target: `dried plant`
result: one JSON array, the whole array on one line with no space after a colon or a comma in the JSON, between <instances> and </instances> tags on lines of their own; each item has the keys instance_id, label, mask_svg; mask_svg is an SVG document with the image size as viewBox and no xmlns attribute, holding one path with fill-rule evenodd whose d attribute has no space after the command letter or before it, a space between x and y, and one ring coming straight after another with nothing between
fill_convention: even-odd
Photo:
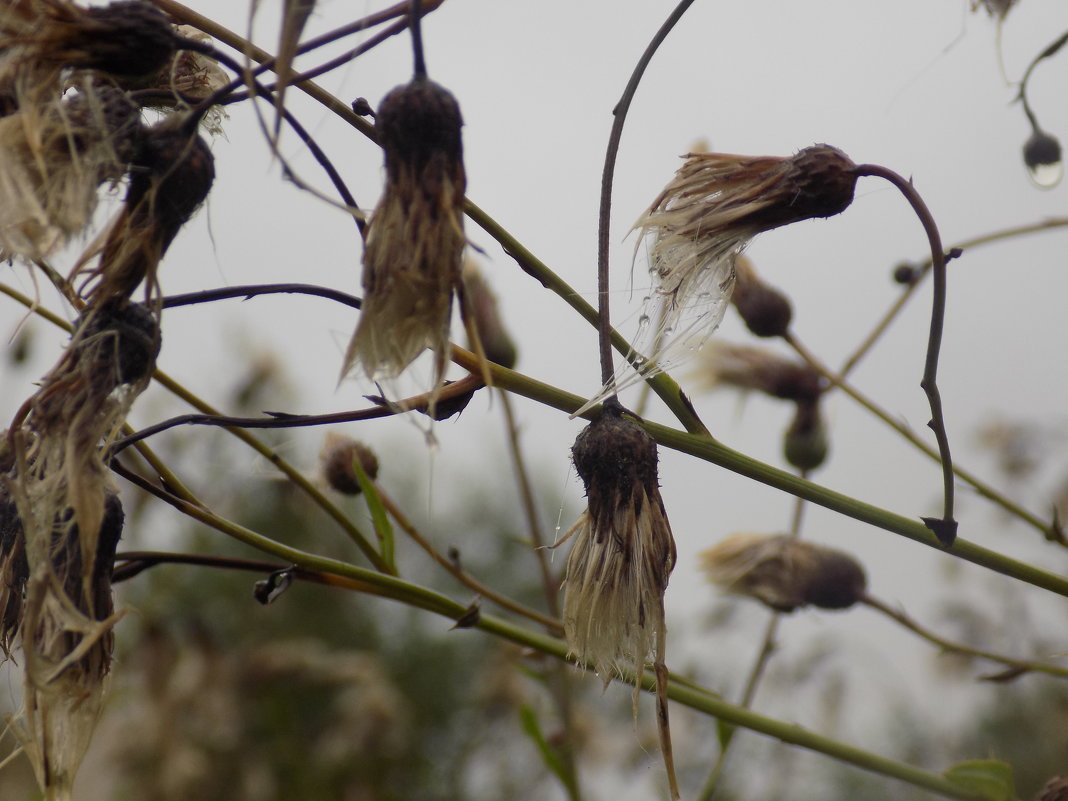
<instances>
[{"instance_id":1,"label":"dried plant","mask_svg":"<svg viewBox=\"0 0 1068 801\"><path fill-rule=\"evenodd\" d=\"M463 200L466 183L462 154L460 107L445 88L420 76L389 93L382 102L375 123L385 157L387 184L368 226L364 252L363 301L359 323L345 355L342 378L358 368L374 381L396 378L426 347L435 351L434 387L441 383L448 354L449 331L454 291L459 288L465 239L463 229Z\"/></svg>"},{"instance_id":2,"label":"dried plant","mask_svg":"<svg viewBox=\"0 0 1068 801\"><path fill-rule=\"evenodd\" d=\"M711 581L729 592L753 598L778 611L789 612L810 605L826 609L846 609L864 598L867 584L864 570L852 556L841 551L801 541L787 535L744 534L734 534L702 553L702 565Z\"/></svg>"},{"instance_id":3,"label":"dried plant","mask_svg":"<svg viewBox=\"0 0 1068 801\"><path fill-rule=\"evenodd\" d=\"M702 350L700 361L691 374L696 389L705 390L726 386L758 392L776 398L801 402L815 402L824 387L822 377L809 365L782 357L766 349L729 343L713 342Z\"/></svg>"},{"instance_id":4,"label":"dried plant","mask_svg":"<svg viewBox=\"0 0 1068 801\"><path fill-rule=\"evenodd\" d=\"M106 181L116 181L122 177L135 148L140 127L139 110L121 91L106 83L94 83L85 78L68 100L55 97L36 106L25 106L0 120L0 258L43 258L72 237L86 230L96 206L99 186Z\"/></svg>"}]
</instances>

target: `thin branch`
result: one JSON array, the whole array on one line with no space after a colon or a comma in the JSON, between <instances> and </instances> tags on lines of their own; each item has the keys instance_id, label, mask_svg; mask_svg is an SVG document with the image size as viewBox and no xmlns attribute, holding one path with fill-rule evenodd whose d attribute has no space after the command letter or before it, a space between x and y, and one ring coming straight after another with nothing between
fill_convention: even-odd
<instances>
[{"instance_id":1,"label":"thin branch","mask_svg":"<svg viewBox=\"0 0 1068 801\"><path fill-rule=\"evenodd\" d=\"M896 418L838 374L825 365L791 332L787 332L783 338L800 357L835 387L839 389L890 427L915 447L935 461L939 460L939 453L916 434L904 423ZM1056 521L1046 522L1020 506L955 462L953 466L953 473L977 492L1006 511L1039 531L1048 540L1063 545L1068 545L1063 532Z\"/></svg>"},{"instance_id":2,"label":"thin branch","mask_svg":"<svg viewBox=\"0 0 1068 801\"><path fill-rule=\"evenodd\" d=\"M1047 663L1010 657L976 648L948 640L923 627L903 612L869 595L865 595L861 600L863 604L889 617L896 622L946 652L992 661L1010 669L1013 678L1029 672L1038 672L1061 678L1068 678L1068 668L1052 665Z\"/></svg>"},{"instance_id":3,"label":"thin branch","mask_svg":"<svg viewBox=\"0 0 1068 801\"><path fill-rule=\"evenodd\" d=\"M928 424L937 440L942 468L944 508L942 519L923 518L924 523L946 548L952 546L957 534L957 522L953 519L954 491L952 461L937 381L937 370L943 332L946 300L946 259L937 225L931 213L912 183L893 171L879 165L865 164L857 167L856 175L879 177L893 184L904 195L921 221L930 242L933 277L933 302L925 368L921 386L927 396L931 412L931 419Z\"/></svg>"},{"instance_id":4,"label":"thin branch","mask_svg":"<svg viewBox=\"0 0 1068 801\"><path fill-rule=\"evenodd\" d=\"M605 164L603 169L598 224L598 322L599 348L602 384L607 387L614 379L610 338L611 331L609 293L609 247L611 204L615 165L626 117L636 90L647 67L659 47L690 6L694 0L681 0L668 18L655 35L640 58L619 101L612 111L614 118L606 153Z\"/></svg>"}]
</instances>

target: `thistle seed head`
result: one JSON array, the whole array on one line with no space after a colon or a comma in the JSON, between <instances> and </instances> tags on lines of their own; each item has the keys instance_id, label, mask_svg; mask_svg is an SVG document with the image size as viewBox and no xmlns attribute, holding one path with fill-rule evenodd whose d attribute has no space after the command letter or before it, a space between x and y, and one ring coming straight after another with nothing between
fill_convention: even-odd
<instances>
[{"instance_id":1,"label":"thistle seed head","mask_svg":"<svg viewBox=\"0 0 1068 801\"><path fill-rule=\"evenodd\" d=\"M785 535L734 534L701 554L702 564L710 580L727 591L753 598L778 611L787 612L809 605L827 609L845 609L860 601L865 595L867 582L863 567L851 556L841 551L801 541Z\"/></svg>"},{"instance_id":2,"label":"thistle seed head","mask_svg":"<svg viewBox=\"0 0 1068 801\"><path fill-rule=\"evenodd\" d=\"M392 91L381 104L375 124L384 152L387 180L383 195L369 222L365 244L363 278L364 297L359 324L345 356L342 378L358 367L372 380L391 379L399 375L426 347L436 351L434 387L440 385L446 363L453 294L459 286L465 237L463 231L463 199L466 185L461 142L462 120L457 102L446 89L421 77Z\"/></svg>"},{"instance_id":3,"label":"thistle seed head","mask_svg":"<svg viewBox=\"0 0 1068 801\"><path fill-rule=\"evenodd\" d=\"M564 607L565 632L570 651L593 668L607 683L623 662L630 665L638 676L650 658L662 663L665 629L663 598L676 558L675 545L658 486L656 445L650 436L636 423L609 409L580 433L573 448L574 464L585 486L589 506L572 530L575 541L567 562Z\"/></svg>"}]
</instances>

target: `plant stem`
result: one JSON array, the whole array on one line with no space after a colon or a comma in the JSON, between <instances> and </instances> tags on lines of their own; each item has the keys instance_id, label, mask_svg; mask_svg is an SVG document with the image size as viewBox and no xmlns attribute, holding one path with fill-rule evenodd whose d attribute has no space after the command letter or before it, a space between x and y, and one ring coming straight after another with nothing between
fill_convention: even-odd
<instances>
[{"instance_id":1,"label":"plant stem","mask_svg":"<svg viewBox=\"0 0 1068 801\"><path fill-rule=\"evenodd\" d=\"M611 205L615 166L625 121L632 101L642 77L656 51L693 2L693 0L681 0L654 36L635 67L620 99L612 111L614 119L607 147L602 179L598 223L597 275L598 279L598 320L599 348L602 384L607 388L614 380L610 341L609 252Z\"/></svg>"},{"instance_id":2,"label":"plant stem","mask_svg":"<svg viewBox=\"0 0 1068 801\"><path fill-rule=\"evenodd\" d=\"M749 457L705 436L698 436L662 425L646 421L641 424L659 444L706 461L870 525L892 532L941 551L946 550L924 524L834 491ZM959 538L948 554L1068 598L1068 579L1010 558ZM570 413L581 407L587 400L495 364L490 364L494 385ZM454 345L453 360L468 369L477 364L476 356ZM594 406L582 416L591 420L600 410Z\"/></svg>"},{"instance_id":3,"label":"plant stem","mask_svg":"<svg viewBox=\"0 0 1068 801\"><path fill-rule=\"evenodd\" d=\"M895 172L879 165L865 164L857 167L856 175L879 177L893 184L906 198L921 221L930 242L933 277L933 295L931 319L925 368L921 386L927 396L931 412L931 419L928 424L937 439L943 475L944 512L941 519L923 518L924 522L946 548L951 547L957 535L957 522L953 519L954 491L952 461L937 381L937 370L943 332L946 301L946 259L936 221L912 183Z\"/></svg>"}]
</instances>

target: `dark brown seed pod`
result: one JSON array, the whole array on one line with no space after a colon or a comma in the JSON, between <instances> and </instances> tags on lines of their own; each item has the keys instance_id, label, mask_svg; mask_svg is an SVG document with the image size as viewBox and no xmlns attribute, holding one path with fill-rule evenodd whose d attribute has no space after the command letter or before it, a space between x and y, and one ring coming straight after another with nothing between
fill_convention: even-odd
<instances>
[{"instance_id":1,"label":"dark brown seed pod","mask_svg":"<svg viewBox=\"0 0 1068 801\"><path fill-rule=\"evenodd\" d=\"M423 177L420 186L428 193L440 191L436 181L440 176L455 175L457 168L462 169L462 118L459 105L451 93L443 87L425 78L416 78L411 82L394 89L382 100L376 116L375 127L384 151L388 180L401 181L409 173Z\"/></svg>"},{"instance_id":2,"label":"dark brown seed pod","mask_svg":"<svg viewBox=\"0 0 1068 801\"><path fill-rule=\"evenodd\" d=\"M161 348L161 333L158 320L144 304L124 302L91 309L75 323L72 347L80 351L79 363L98 378L111 376L115 386L137 382L146 378L155 370L155 362Z\"/></svg>"},{"instance_id":3,"label":"dark brown seed pod","mask_svg":"<svg viewBox=\"0 0 1068 801\"><path fill-rule=\"evenodd\" d=\"M788 298L776 288L764 282L756 273L750 260L743 255L739 255L735 261L735 273L736 279L731 301L751 332L760 337L771 337L782 336L788 331L792 318L792 306Z\"/></svg>"},{"instance_id":4,"label":"dark brown seed pod","mask_svg":"<svg viewBox=\"0 0 1068 801\"><path fill-rule=\"evenodd\" d=\"M798 402L816 402L823 389L823 378L810 365L785 358L767 349L721 342L712 342L702 350L701 362L693 372L693 376L705 389L724 385L746 390L754 390L776 398Z\"/></svg>"},{"instance_id":5,"label":"dark brown seed pod","mask_svg":"<svg viewBox=\"0 0 1068 801\"><path fill-rule=\"evenodd\" d=\"M362 492L353 464L357 461L364 472L372 481L378 476L379 462L374 452L365 444L334 432L328 432L320 456L321 471L328 485L333 489L346 495L356 495Z\"/></svg>"}]
</instances>

